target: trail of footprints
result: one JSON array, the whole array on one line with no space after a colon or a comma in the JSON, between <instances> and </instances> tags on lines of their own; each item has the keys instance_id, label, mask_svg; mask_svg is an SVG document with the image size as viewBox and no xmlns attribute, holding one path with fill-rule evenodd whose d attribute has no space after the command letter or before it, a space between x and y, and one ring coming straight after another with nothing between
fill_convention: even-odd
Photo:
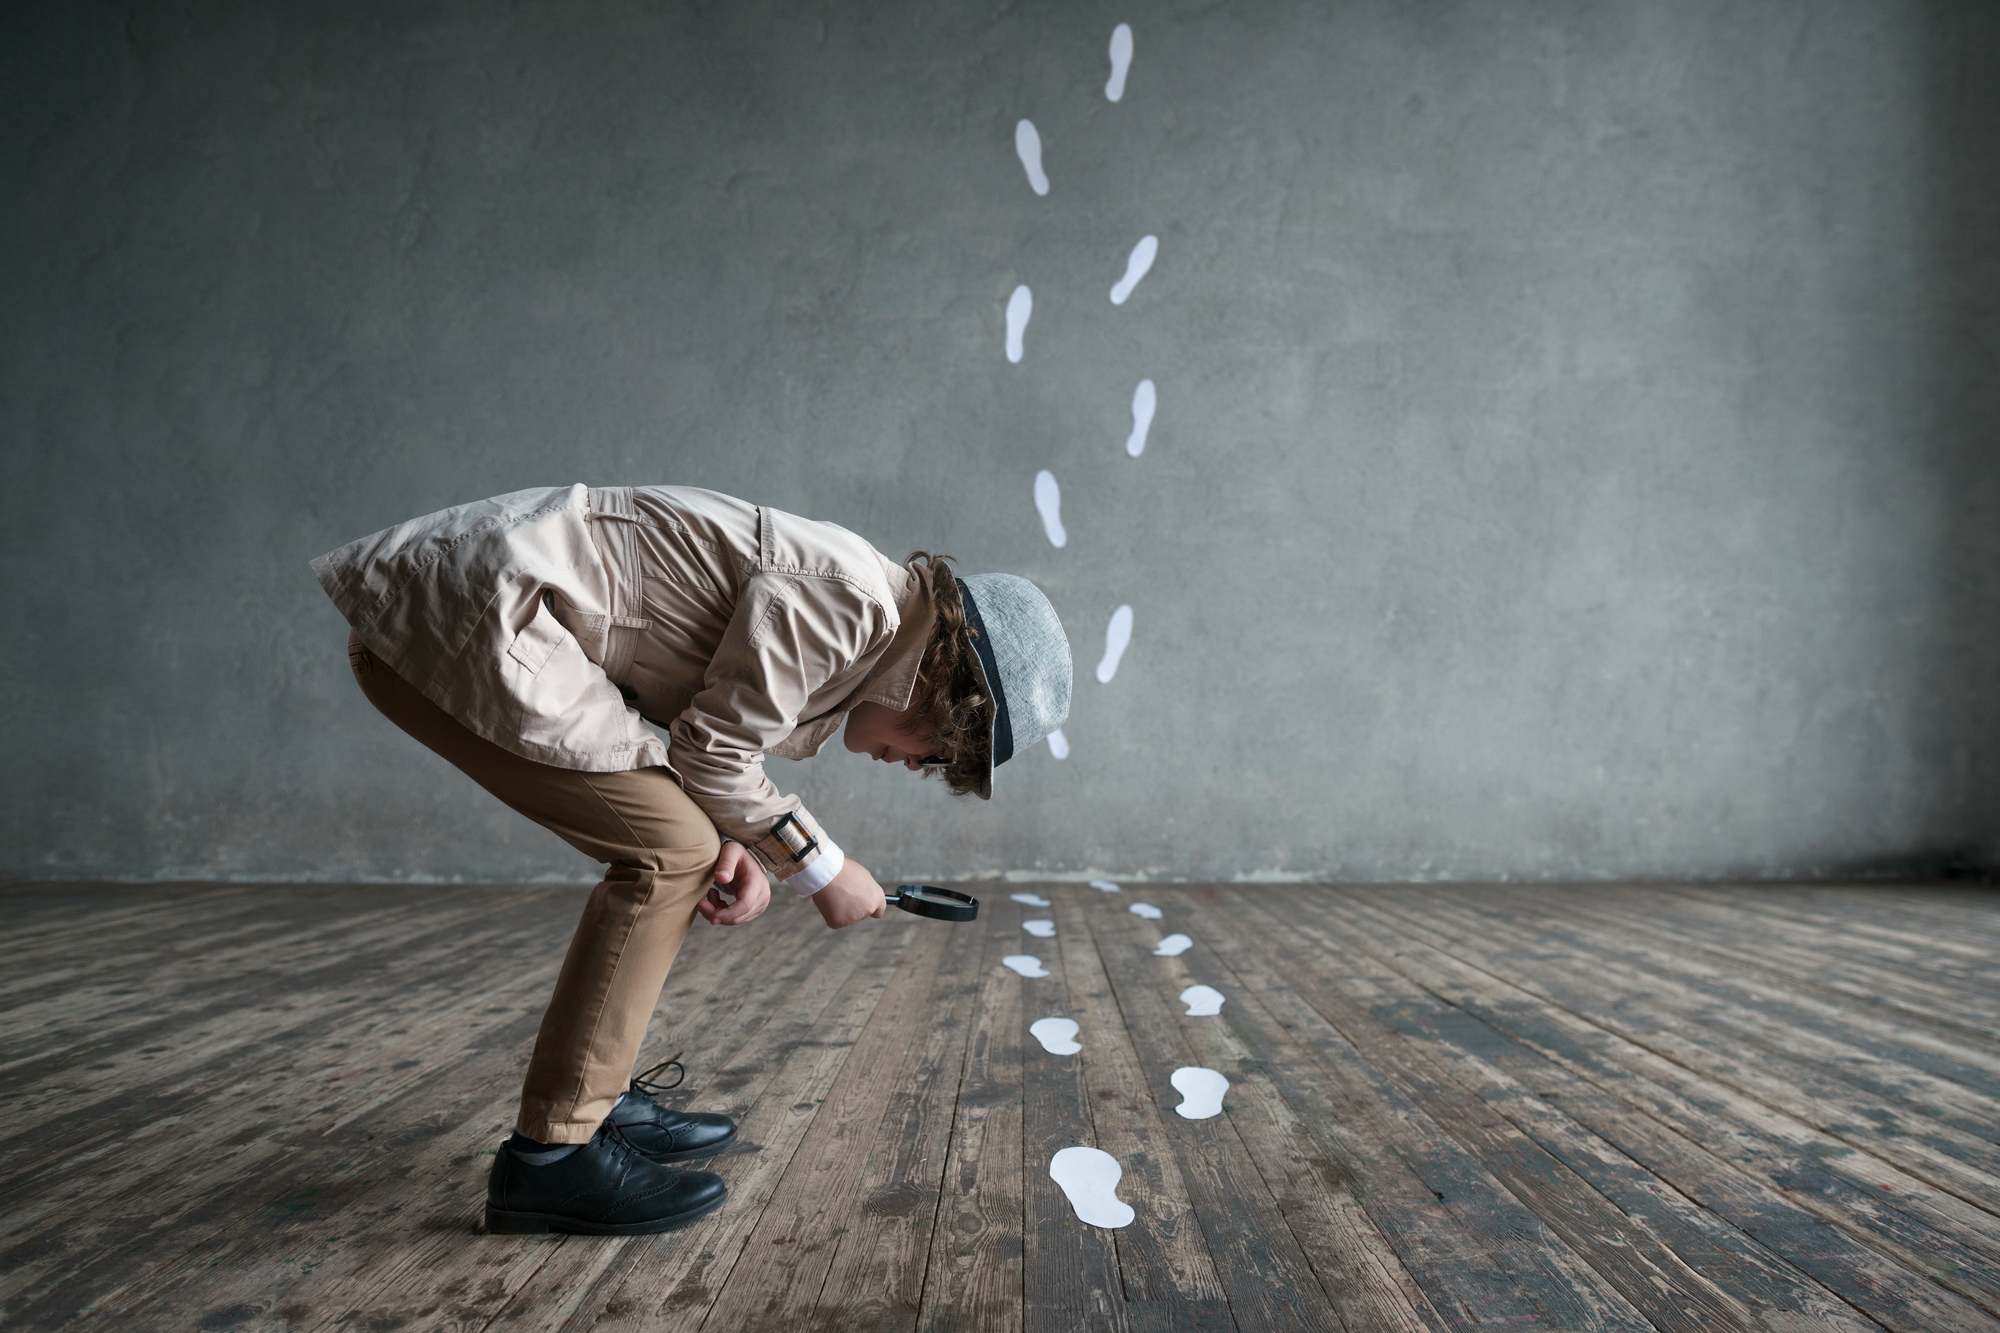
<instances>
[{"instance_id":1,"label":"trail of footprints","mask_svg":"<svg viewBox=\"0 0 2000 1333\"><path fill-rule=\"evenodd\" d=\"M1116 1196L1123 1169L1112 1156L1096 1148L1079 1144L1057 1151L1049 1165L1050 1176L1062 1190L1080 1221L1092 1226L1116 1229L1135 1221L1134 1209ZM1169 1082L1180 1097L1175 1113L1190 1120L1220 1115L1229 1081L1217 1071L1196 1067L1175 1069ZM1069 544L1061 486L1053 470L1044 467L1035 474L1031 495L1047 541L1058 550ZM1035 297L1027 282L1014 287L1004 310L1004 353L1010 365L1024 362ZM1032 120L1023 117L1015 124L1015 150L1030 189L1040 198L1051 194L1042 135ZM1158 236L1147 233L1130 246L1123 273L1109 289L1110 304L1123 308L1154 266L1160 247ZM1106 622L1104 652L1095 669L1096 680L1107 685L1114 679L1133 637L1134 608L1120 603ZM1136 459L1143 456L1158 408L1158 390L1153 378L1142 378L1131 393L1131 429L1124 443L1127 456ZM1031 1023L1029 1031L1048 1058L1069 1058L1085 1052L1078 1022L1063 1016L1048 1016ZM1133 61L1134 39L1130 25L1119 23L1113 31L1109 46L1110 72L1103 94L1113 104L1122 100ZM1219 1015L1226 997L1207 985L1193 985L1179 994L1189 1018ZM1001 963L1026 981L1051 976L1039 957L1024 953L1005 956ZM1151 951L1154 956L1172 958L1186 952L1194 942L1184 932L1166 935ZM1034 939L1053 939L1057 928L1052 919L1036 918L1023 921L1022 930ZM1061 761L1071 754L1071 741L1059 728L1047 737L1052 756ZM1134 902L1126 910L1143 920L1160 921L1164 913L1150 903ZM1012 893L1013 901L1029 907L1049 907L1050 901L1036 893ZM1095 879L1090 885L1106 894L1122 893L1119 884Z\"/></svg>"},{"instance_id":2,"label":"trail of footprints","mask_svg":"<svg viewBox=\"0 0 2000 1333\"><path fill-rule=\"evenodd\" d=\"M1050 1173L1083 1223L1113 1230L1136 1220L1135 1211L1115 1194L1123 1170L1114 1157L1093 1147L1078 1145L1058 1150L1050 1164ZM1181 1098L1173 1110L1190 1121L1218 1116L1230 1083L1222 1073L1202 1067L1188 1066L1174 1070L1168 1081ZM1034 1021L1027 1030L1048 1056L1069 1057L1084 1052L1079 1022L1064 1016L1047 1016ZM1195 984L1178 995L1190 1018L1219 1015L1227 997L1206 984ZM1052 975L1037 956L1022 954L1004 956L1002 964L1024 978L1033 979ZM1193 946L1189 935L1177 932L1163 937L1151 951L1154 956L1177 957ZM1054 938L1057 929L1053 919L1039 918L1023 920L1021 929L1035 938ZM1161 920L1165 914L1153 904L1135 902L1126 910L1142 919ZM1009 896L1025 906L1047 907L1051 900L1034 893L1018 892ZM1122 893L1122 887L1108 880L1092 880L1090 886L1106 893Z\"/></svg>"},{"instance_id":3,"label":"trail of footprints","mask_svg":"<svg viewBox=\"0 0 2000 1333\"><path fill-rule=\"evenodd\" d=\"M1014 148L1030 188L1037 197L1048 197L1052 189L1044 158L1044 141L1034 121L1024 117L1016 122ZM1053 471L1044 467L1034 477L1033 500L1049 543L1058 550L1067 546L1069 534L1063 520L1061 486ZM1014 287L1004 311L1004 349L1007 362L1018 365L1025 359L1027 332L1034 308L1033 290L1027 283ZM1159 252L1159 237L1147 233L1128 251L1124 272L1108 291L1113 306L1123 306L1152 268ZM1134 613L1131 604L1120 604L1113 612L1106 626L1105 649L1094 674L1100 683L1110 684L1131 641ZM1136 459L1144 453L1158 407L1158 390L1153 378L1141 378L1131 397L1132 427L1124 445L1128 456ZM1123 98L1134 52L1133 30L1122 22L1114 28L1109 47L1110 71L1104 90L1106 99L1116 104ZM1047 737L1051 755L1065 761L1071 752L1070 739L1058 728Z\"/></svg>"}]
</instances>

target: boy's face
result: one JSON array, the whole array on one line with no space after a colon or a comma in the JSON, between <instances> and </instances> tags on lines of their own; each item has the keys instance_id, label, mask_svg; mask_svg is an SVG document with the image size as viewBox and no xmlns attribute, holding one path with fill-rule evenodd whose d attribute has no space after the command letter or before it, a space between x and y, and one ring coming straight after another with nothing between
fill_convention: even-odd
<instances>
[{"instance_id":1,"label":"boy's face","mask_svg":"<svg viewBox=\"0 0 2000 1333\"><path fill-rule=\"evenodd\" d=\"M902 763L907 769L917 770L923 767L923 760L932 754L932 738L915 728L913 720L914 708L898 712L878 703L863 702L850 711L845 725L843 744L851 752L864 753L881 762Z\"/></svg>"}]
</instances>

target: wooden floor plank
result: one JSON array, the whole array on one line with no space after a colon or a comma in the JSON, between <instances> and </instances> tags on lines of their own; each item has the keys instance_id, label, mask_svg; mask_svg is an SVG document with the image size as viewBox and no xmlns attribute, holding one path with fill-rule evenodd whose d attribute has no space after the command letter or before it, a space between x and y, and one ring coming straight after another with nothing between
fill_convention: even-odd
<instances>
[{"instance_id":1,"label":"wooden floor plank","mask_svg":"<svg viewBox=\"0 0 2000 1333\"><path fill-rule=\"evenodd\" d=\"M1738 1324L1757 1327L1805 1318L1817 1329L1877 1327L1830 1292L1663 1180L1569 1113L1581 1088L1552 1062L1445 997L1455 974L1444 969L1382 908L1373 903L1350 902L1337 915L1350 932L1343 937L1345 967L1365 971L1369 985L1389 990L1384 999L1403 1025L1421 1028L1432 1051L1451 1066L1455 1076L1633 1220L1616 1233L1638 1232L1658 1240L1701 1277L1728 1292L1742 1304L1731 1316ZM1557 1090L1563 1095L1543 1096L1541 1090Z\"/></svg>"},{"instance_id":2,"label":"wooden floor plank","mask_svg":"<svg viewBox=\"0 0 2000 1333\"><path fill-rule=\"evenodd\" d=\"M1071 1329L1229 1328L1226 1301L1170 1152L1148 1112L1146 1092L1125 1054L1110 1041L1112 1005L1085 933L1060 927L1070 908L1064 888L1051 886L1059 907L1036 909L1035 916L1059 922L1054 941L1018 934L1013 949L1041 959L1051 976L1020 979L1023 1028L1024 1326L1031 1333L1059 1333ZM1083 1224L1048 1172L1055 1153L1070 1146L1096 1147L1118 1160L1123 1173L1117 1193L1136 1212L1133 1224L1115 1232ZM1052 1056L1025 1030L1044 1016L1076 1020L1084 1050L1076 1056ZM1015 908L1006 914L1016 927L1028 914Z\"/></svg>"},{"instance_id":3,"label":"wooden floor plank","mask_svg":"<svg viewBox=\"0 0 2000 1333\"><path fill-rule=\"evenodd\" d=\"M1924 1279L1924 1265L1907 1263L1792 1185L1796 1175L1780 1180L1757 1168L1756 1154L1737 1152L1727 1138L1713 1142L1705 1123L1714 1112L1676 1100L1670 1090L1681 1072L1668 1062L1650 1063L1647 1053L1539 992L1535 976L1505 977L1467 962L1442 997L1534 1050L1545 1062L1517 1064L1508 1069L1528 1087L1682 1193L1704 1205L1886 1327L1902 1330L1992 1328L1992 1318L1971 1303ZM1473 962L1493 963L1472 946L1463 946Z\"/></svg>"},{"instance_id":4,"label":"wooden floor plank","mask_svg":"<svg viewBox=\"0 0 2000 1333\"><path fill-rule=\"evenodd\" d=\"M2000 1329L2000 894L1990 889L1832 884L1795 886L1283 888L1151 887L1167 919L1145 924L1123 911L1136 895L1047 886L1054 908L1022 908L997 884L970 928L899 918L828 933L809 905L788 899L744 932L699 932L670 981L646 1047L650 1059L685 1049L694 1104L738 1113L746 1143L717 1162L734 1191L726 1209L685 1232L623 1240L478 1235L484 1179L582 893L573 887L0 886L0 1195L0 1323L11 1329L522 1329L545 1333L707 1327L904 1330L1621 1328ZM1138 1219L1116 1233L1080 1225L1046 1171L1054 1150L1081 1142L1113 1152ZM1232 1082L1222 1117L1183 1122L1167 1077L1183 1062L1222 1070ZM1025 1030L1049 1014L1078 1019L1083 1055L1051 1056ZM1172 997L1196 979L1225 992L1222 1015L1189 1019ZM1012 952L1041 955L1053 975L1027 980L997 965ZM1197 941L1176 959L1149 952L1169 928ZM1053 917L1056 939L1021 934L1027 915Z\"/></svg>"},{"instance_id":5,"label":"wooden floor plank","mask_svg":"<svg viewBox=\"0 0 2000 1333\"><path fill-rule=\"evenodd\" d=\"M1293 986L1307 977L1293 958L1283 958L1261 925L1230 909L1226 894L1206 920L1203 943L1236 981L1224 1010L1324 1153L1322 1171L1336 1187L1350 1188L1450 1327L1478 1324L1502 1328L1557 1328L1576 1300L1565 1277L1551 1274L1540 1253L1543 1229L1531 1216L1523 1217L1490 1174L1401 1093Z\"/></svg>"},{"instance_id":6,"label":"wooden floor plank","mask_svg":"<svg viewBox=\"0 0 2000 1333\"><path fill-rule=\"evenodd\" d=\"M982 893L987 905L978 934L983 943L981 962L968 979L977 986L973 1031L959 1088L938 1209L924 1274L918 1328L925 1333L1020 1333L1023 1311L1022 1044L1025 1036L1020 979L998 962L1018 940L1015 923L997 919L998 887Z\"/></svg>"},{"instance_id":7,"label":"wooden floor plank","mask_svg":"<svg viewBox=\"0 0 2000 1333\"><path fill-rule=\"evenodd\" d=\"M2000 1150L1991 1137L2000 1130L2000 1102L1895 1057L1900 1048L1875 1036L1857 1036L1824 1015L1798 1015L1783 992L1747 984L1696 959L1675 968L1672 951L1592 929L1577 911L1561 926L1529 931L1482 914L1476 930L1536 955L1535 964L1549 980L1561 977L1587 993L1601 988L1606 960L1624 964L1644 982L1620 1007L1620 1031L1657 1053L1695 1069L1891 1163L1989 1213L2000 1209ZM1551 940L1573 934L1588 962L1551 949Z\"/></svg>"},{"instance_id":8,"label":"wooden floor plank","mask_svg":"<svg viewBox=\"0 0 2000 1333\"><path fill-rule=\"evenodd\" d=\"M1990 1137L2000 1125L2000 1103L1922 1070L1878 1057L1868 1048L1801 1024L1783 1022L1748 1005L1729 1004L1713 991L1690 986L1708 967L1697 959L1677 975L1636 959L1648 975L1644 998L1626 1006L1627 1031L1659 1053L1713 1077L1862 1150L1872 1152L1932 1185L1991 1212L2000 1210L2000 1146ZM1597 985L1605 951L1600 948L1588 964L1542 959L1543 976L1565 976L1574 984Z\"/></svg>"},{"instance_id":9,"label":"wooden floor plank","mask_svg":"<svg viewBox=\"0 0 2000 1333\"><path fill-rule=\"evenodd\" d=\"M1663 1330L1748 1329L1758 1322L1745 1305L1692 1270L1651 1229L1633 1226L1629 1217L1529 1135L1456 1079L1439 1050L1449 1048L1424 1028L1424 1020L1437 1018L1424 994L1406 985L1397 990L1369 968L1353 938L1341 929L1337 910L1312 914L1297 909L1283 918L1292 930L1342 959L1339 981L1314 987L1310 998L1368 1058L1392 1078L1564 1242L1575 1256L1654 1328ZM1246 913L1263 912L1271 925L1280 924L1269 908L1240 893L1233 900Z\"/></svg>"},{"instance_id":10,"label":"wooden floor plank","mask_svg":"<svg viewBox=\"0 0 2000 1333\"><path fill-rule=\"evenodd\" d=\"M1094 916L1108 928L1129 917L1094 891L1084 900L1073 891L1062 894L1056 917L1072 990L1087 997L1073 1015L1093 1034L1078 1057L1089 1079L1096 1068L1104 1068L1109 1086L1126 1090L1126 1097L1113 1102L1095 1087L1094 1115L1101 1125L1115 1114L1144 1128L1146 1154L1170 1156L1169 1192L1177 1180L1223 1296L1213 1310L1218 1327L1231 1318L1244 1333L1273 1329L1338 1329L1342 1325L1278 1207L1227 1122L1187 1122L1167 1109L1180 1100L1168 1079L1190 1056L1170 1007L1177 992L1125 966L1136 943L1111 934L1100 938L1090 924ZM1151 1217L1143 1212L1133 1228L1152 1229Z\"/></svg>"},{"instance_id":11,"label":"wooden floor plank","mask_svg":"<svg viewBox=\"0 0 2000 1333\"><path fill-rule=\"evenodd\" d=\"M1187 1018L1174 998L1195 981L1188 957L1161 958L1152 950L1167 931L1140 922L1113 903L1085 916L1148 1082L1165 1108L1179 1101L1170 1079L1177 1069L1190 1065L1216 1069L1232 1081L1222 1115L1198 1122L1163 1115L1178 1150L1182 1176L1196 1185L1195 1206L1239 1327L1370 1330L1427 1328L1436 1315L1351 1197L1320 1189L1310 1144L1245 1047L1226 1038L1232 1016ZM1188 897L1169 924L1180 933L1205 934L1206 905ZM1351 1205L1344 1209L1314 1205L1343 1198Z\"/></svg>"},{"instance_id":12,"label":"wooden floor plank","mask_svg":"<svg viewBox=\"0 0 2000 1333\"><path fill-rule=\"evenodd\" d=\"M944 1192L954 1113L962 1088L967 1043L976 1024L972 1004L981 989L986 933L934 924L925 928L945 944L944 964L911 1027L911 1039L899 1079L881 1090L887 1104L867 1152L857 1192L811 1320L819 1326L898 1331L914 1329L920 1310L932 1237Z\"/></svg>"},{"instance_id":13,"label":"wooden floor plank","mask_svg":"<svg viewBox=\"0 0 2000 1333\"><path fill-rule=\"evenodd\" d=\"M882 1129L894 1102L900 1106L926 1078L925 1059L942 1060L946 1049L917 1038L942 1026L934 1002L951 962L964 959L964 941L935 926L913 920L895 926L907 935L897 967L824 1101L817 1109L729 1270L705 1322L711 1329L778 1328L809 1324L825 1290L828 1273L858 1215L873 1203L863 1192L871 1153L879 1148Z\"/></svg>"}]
</instances>

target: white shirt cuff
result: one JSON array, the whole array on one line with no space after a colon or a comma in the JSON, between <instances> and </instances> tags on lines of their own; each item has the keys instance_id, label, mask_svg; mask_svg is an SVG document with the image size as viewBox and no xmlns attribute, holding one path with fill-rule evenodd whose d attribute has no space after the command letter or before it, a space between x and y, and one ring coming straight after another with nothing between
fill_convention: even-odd
<instances>
[{"instance_id":1,"label":"white shirt cuff","mask_svg":"<svg viewBox=\"0 0 2000 1333\"><path fill-rule=\"evenodd\" d=\"M841 871L845 863L844 853L823 831L818 838L818 854L810 864L783 882L800 896L811 896L823 888Z\"/></svg>"}]
</instances>

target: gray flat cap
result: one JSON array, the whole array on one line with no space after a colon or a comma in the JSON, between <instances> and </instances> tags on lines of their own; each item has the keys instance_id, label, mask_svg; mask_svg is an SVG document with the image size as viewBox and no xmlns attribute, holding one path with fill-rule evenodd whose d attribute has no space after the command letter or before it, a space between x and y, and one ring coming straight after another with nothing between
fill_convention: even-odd
<instances>
[{"instance_id":1,"label":"gray flat cap","mask_svg":"<svg viewBox=\"0 0 2000 1333\"><path fill-rule=\"evenodd\" d=\"M1070 704L1073 672L1071 650L1059 618L1044 594L1029 580L1010 574L985 574L957 580L981 670L995 704L991 753L994 768L1049 734L1066 720ZM977 794L990 800L991 769Z\"/></svg>"}]
</instances>

